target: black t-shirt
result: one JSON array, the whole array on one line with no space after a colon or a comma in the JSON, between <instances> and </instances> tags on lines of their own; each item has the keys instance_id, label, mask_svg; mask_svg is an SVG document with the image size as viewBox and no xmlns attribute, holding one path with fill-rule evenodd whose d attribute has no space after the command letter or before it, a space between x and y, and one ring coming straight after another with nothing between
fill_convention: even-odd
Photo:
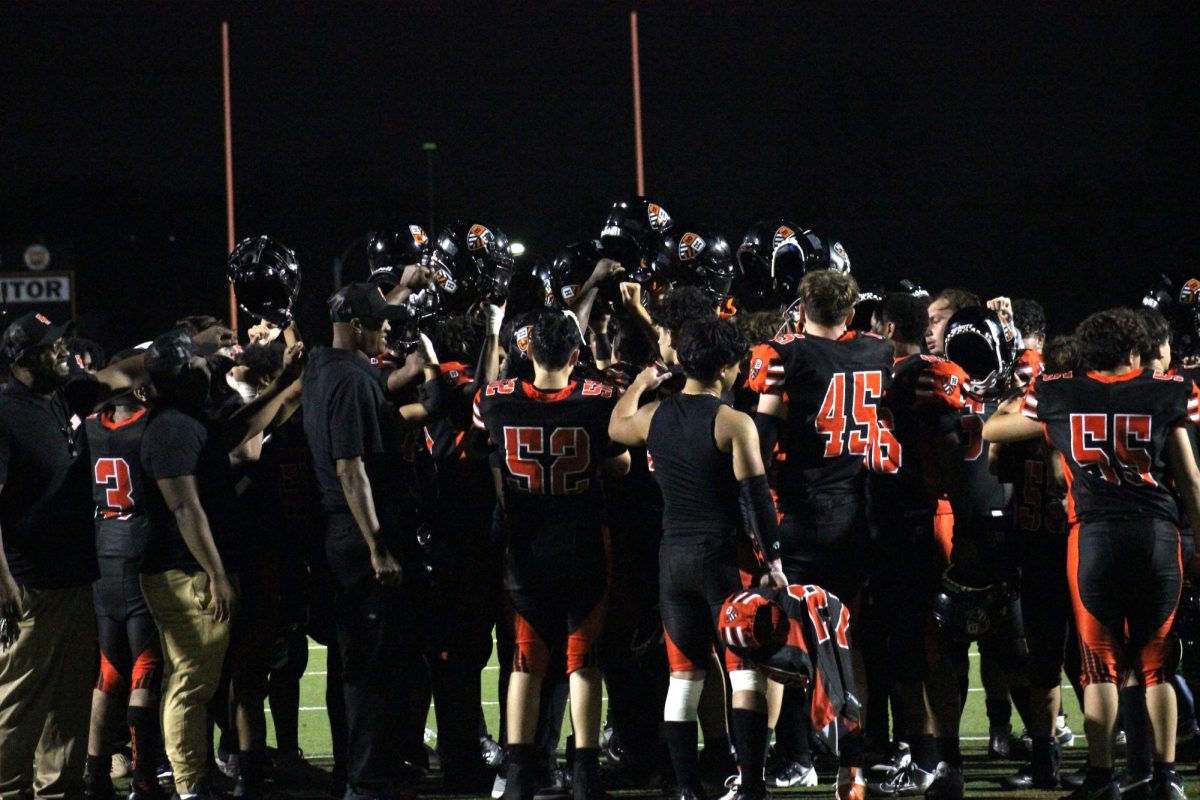
<instances>
[{"instance_id":1,"label":"black t-shirt","mask_svg":"<svg viewBox=\"0 0 1200 800\"><path fill-rule=\"evenodd\" d=\"M65 588L88 584L98 576L92 518L90 464L82 419L92 412L99 395L99 384L87 375L74 378L48 398L35 394L14 378L0 392L0 483L5 487L0 494L0 530L10 571L18 584L34 588Z\"/></svg>"},{"instance_id":2,"label":"black t-shirt","mask_svg":"<svg viewBox=\"0 0 1200 800\"><path fill-rule=\"evenodd\" d=\"M344 349L318 348L312 352L304 378L303 397L304 429L311 449L322 509L327 514L350 514L337 471L337 460L363 458L380 524L384 531L395 531L400 523L400 512L405 504L404 484L405 442L397 408L385 396L375 368L358 352Z\"/></svg>"},{"instance_id":3,"label":"black t-shirt","mask_svg":"<svg viewBox=\"0 0 1200 800\"><path fill-rule=\"evenodd\" d=\"M1022 403L1022 414L1042 423L1047 438L1062 453L1068 472L1068 515L1073 523L1127 517L1158 518L1179 525L1179 507L1166 470L1165 443L1172 429L1187 422L1200 422L1200 396L1194 383L1180 376L1136 369L1119 377L1106 377L1094 372L1040 375L1030 386Z\"/></svg>"},{"instance_id":4,"label":"black t-shirt","mask_svg":"<svg viewBox=\"0 0 1200 800\"><path fill-rule=\"evenodd\" d=\"M756 392L784 395L788 410L786 443L787 459L779 471L778 489L780 504L784 512L814 497L860 493L863 489L864 460L868 447L878 432L878 407L891 381L894 350L890 343L873 334L850 330L837 340L813 336L786 334L754 348L747 385Z\"/></svg>"},{"instance_id":5,"label":"black t-shirt","mask_svg":"<svg viewBox=\"0 0 1200 800\"><path fill-rule=\"evenodd\" d=\"M172 569L196 572L201 569L182 538L173 512L168 508L156 481L163 479L194 475L200 501L226 572L235 573L240 569L244 542L237 511L237 499L228 449L223 446L217 434L219 423L196 417L175 407L155 410L142 439L141 454L142 468L148 483L154 484L147 494L146 508L151 528L151 539L141 571L153 574Z\"/></svg>"}]
</instances>

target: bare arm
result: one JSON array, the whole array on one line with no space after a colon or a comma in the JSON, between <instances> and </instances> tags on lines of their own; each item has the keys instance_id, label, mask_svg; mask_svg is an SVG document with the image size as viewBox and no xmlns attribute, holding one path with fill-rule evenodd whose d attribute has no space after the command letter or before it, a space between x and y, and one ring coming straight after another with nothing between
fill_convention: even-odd
<instances>
[{"instance_id":1,"label":"bare arm","mask_svg":"<svg viewBox=\"0 0 1200 800\"><path fill-rule=\"evenodd\" d=\"M144 355L140 353L115 363L97 372L95 376L100 385L100 391L94 408L100 409L110 400L148 383L150 379L144 365Z\"/></svg>"},{"instance_id":2,"label":"bare arm","mask_svg":"<svg viewBox=\"0 0 1200 800\"><path fill-rule=\"evenodd\" d=\"M401 566L388 551L381 539L381 527L375 509L372 488L361 456L347 459L338 459L336 463L337 475L350 510L369 549L376 579L385 584L397 584L401 577Z\"/></svg>"},{"instance_id":3,"label":"bare arm","mask_svg":"<svg viewBox=\"0 0 1200 800\"><path fill-rule=\"evenodd\" d=\"M603 466L603 471L606 476L615 477L620 477L625 475L629 472L631 465L631 457L629 451L625 451L619 455L605 459Z\"/></svg>"},{"instance_id":4,"label":"bare arm","mask_svg":"<svg viewBox=\"0 0 1200 800\"><path fill-rule=\"evenodd\" d=\"M608 430L610 439L626 446L640 446L646 444L651 418L659 405L655 402L639 407L640 397L648 390L657 388L666 379L666 374L660 375L653 366L641 372L616 404L611 415Z\"/></svg>"},{"instance_id":5,"label":"bare arm","mask_svg":"<svg viewBox=\"0 0 1200 800\"><path fill-rule=\"evenodd\" d=\"M222 445L232 454L241 451L244 455L247 451L241 446L261 435L286 406L298 404L300 399L302 383L285 372L255 399L238 410L221 428L220 432Z\"/></svg>"},{"instance_id":6,"label":"bare arm","mask_svg":"<svg viewBox=\"0 0 1200 800\"><path fill-rule=\"evenodd\" d=\"M652 337L657 337L652 319L649 313L641 303L642 285L632 282L622 282L619 287L623 307L629 315L647 330Z\"/></svg>"},{"instance_id":7,"label":"bare arm","mask_svg":"<svg viewBox=\"0 0 1200 800\"><path fill-rule=\"evenodd\" d=\"M0 616L12 619L19 619L20 612L21 592L11 573L4 550L2 529L0 529ZM0 483L0 493L3 492L4 485Z\"/></svg>"},{"instance_id":8,"label":"bare arm","mask_svg":"<svg viewBox=\"0 0 1200 800\"><path fill-rule=\"evenodd\" d=\"M485 387L499 378L500 354L499 332L502 325L505 311L504 306L488 305L485 309L485 336L474 375L474 387Z\"/></svg>"},{"instance_id":9,"label":"bare arm","mask_svg":"<svg viewBox=\"0 0 1200 800\"><path fill-rule=\"evenodd\" d=\"M195 476L188 475L158 479L157 483L167 506L171 510L181 536L189 551L208 576L214 605L214 617L219 623L231 619L236 607L236 593L226 573L222 559L216 547L206 514L200 502Z\"/></svg>"},{"instance_id":10,"label":"bare arm","mask_svg":"<svg viewBox=\"0 0 1200 800\"><path fill-rule=\"evenodd\" d=\"M771 393L759 394L756 412L756 414L762 415L773 416L785 422L788 418L788 408L781 395Z\"/></svg>"},{"instance_id":11,"label":"bare arm","mask_svg":"<svg viewBox=\"0 0 1200 800\"><path fill-rule=\"evenodd\" d=\"M1186 428L1180 426L1172 430L1166 442L1166 455L1169 468L1192 529L1193 536L1200 543L1200 471L1197 467ZM1193 566L1198 558L1193 556Z\"/></svg>"},{"instance_id":12,"label":"bare arm","mask_svg":"<svg viewBox=\"0 0 1200 800\"><path fill-rule=\"evenodd\" d=\"M984 425L982 431L982 438L989 443L1010 443L1040 438L1043 434L1042 424L1019 413L1010 412L1002 414L998 412L991 416Z\"/></svg>"}]
</instances>

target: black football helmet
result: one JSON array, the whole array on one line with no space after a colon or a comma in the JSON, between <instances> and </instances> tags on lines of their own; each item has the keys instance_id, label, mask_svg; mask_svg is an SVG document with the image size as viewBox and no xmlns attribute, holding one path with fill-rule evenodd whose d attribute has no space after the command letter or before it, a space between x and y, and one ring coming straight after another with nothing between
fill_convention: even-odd
<instances>
[{"instance_id":1,"label":"black football helmet","mask_svg":"<svg viewBox=\"0 0 1200 800\"><path fill-rule=\"evenodd\" d=\"M429 264L434 271L434 278L441 309L452 315L464 313L480 301L501 302L505 300L515 263L507 236L501 231L489 225L460 221L448 226L440 233L429 254Z\"/></svg>"},{"instance_id":2,"label":"black football helmet","mask_svg":"<svg viewBox=\"0 0 1200 800\"><path fill-rule=\"evenodd\" d=\"M246 238L234 248L227 260L227 278L233 286L239 305L246 313L280 326L291 324L292 308L299 294L301 277L299 265L294 252L277 240L265 235Z\"/></svg>"},{"instance_id":3,"label":"black football helmet","mask_svg":"<svg viewBox=\"0 0 1200 800\"><path fill-rule=\"evenodd\" d=\"M689 285L698 287L715 303L724 303L730 296L730 291L736 272L731 248L725 237L708 228L689 228L682 231L674 240L673 277L675 285Z\"/></svg>"},{"instance_id":4,"label":"black football helmet","mask_svg":"<svg viewBox=\"0 0 1200 800\"><path fill-rule=\"evenodd\" d=\"M949 566L943 574L939 591L934 599L933 616L940 629L947 634L960 640L977 640L991 632L1013 623L1019 612L1019 602L1017 589L1007 582L999 581L982 586L972 586L965 583L957 576L954 566Z\"/></svg>"},{"instance_id":5,"label":"black football helmet","mask_svg":"<svg viewBox=\"0 0 1200 800\"><path fill-rule=\"evenodd\" d=\"M547 271L547 305L557 308L569 308L575 304L580 289L592 274L598 261L605 256L604 249L599 240L590 240L567 245L558 255Z\"/></svg>"},{"instance_id":6,"label":"black football helmet","mask_svg":"<svg viewBox=\"0 0 1200 800\"><path fill-rule=\"evenodd\" d=\"M1016 335L1013 327L1004 325L994 311L978 306L961 309L955 313L947 323L944 346L946 358L961 367L970 377L970 391L980 397L992 394L1001 389L1013 366L1016 355Z\"/></svg>"},{"instance_id":7,"label":"black football helmet","mask_svg":"<svg viewBox=\"0 0 1200 800\"><path fill-rule=\"evenodd\" d=\"M412 224L400 230L380 230L371 233L367 245L368 262L370 273L369 280L383 286L387 292L398 283L404 268L411 265L426 263L429 251L429 239L425 230L418 225Z\"/></svg>"},{"instance_id":8,"label":"black football helmet","mask_svg":"<svg viewBox=\"0 0 1200 800\"><path fill-rule=\"evenodd\" d=\"M781 218L756 222L743 238L736 254L739 274L735 293L740 305L751 311L774 310L787 307L796 296L796 290L804 274L812 270L829 268L831 261L824 243L811 231L796 223ZM837 260L839 271L849 272L849 259L841 245L836 245L840 250Z\"/></svg>"},{"instance_id":9,"label":"black football helmet","mask_svg":"<svg viewBox=\"0 0 1200 800\"><path fill-rule=\"evenodd\" d=\"M645 263L658 257L662 237L673 228L673 221L669 213L661 206L640 196L631 200L615 203L610 210L600 237L604 255L620 263L626 270L626 279L645 284L654 278L654 265Z\"/></svg>"}]
</instances>

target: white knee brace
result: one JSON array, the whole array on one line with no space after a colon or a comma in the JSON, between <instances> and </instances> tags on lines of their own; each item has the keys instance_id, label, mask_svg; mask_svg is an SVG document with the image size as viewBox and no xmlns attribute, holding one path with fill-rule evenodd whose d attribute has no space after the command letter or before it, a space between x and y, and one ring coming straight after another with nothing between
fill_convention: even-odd
<instances>
[{"instance_id":1,"label":"white knee brace","mask_svg":"<svg viewBox=\"0 0 1200 800\"><path fill-rule=\"evenodd\" d=\"M703 680L690 680L671 677L664 707L664 722L695 722L698 718L698 708L704 684Z\"/></svg>"}]
</instances>

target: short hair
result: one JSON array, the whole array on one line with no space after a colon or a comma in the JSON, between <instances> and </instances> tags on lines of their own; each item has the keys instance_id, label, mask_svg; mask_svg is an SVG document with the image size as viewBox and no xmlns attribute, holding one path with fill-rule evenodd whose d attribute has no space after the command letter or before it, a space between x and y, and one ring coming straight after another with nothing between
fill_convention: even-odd
<instances>
[{"instance_id":1,"label":"short hair","mask_svg":"<svg viewBox=\"0 0 1200 800\"><path fill-rule=\"evenodd\" d=\"M479 357L485 336L484 321L478 316L459 315L449 317L439 322L432 336L436 352L443 358L449 360L464 359L468 365L474 366Z\"/></svg>"},{"instance_id":2,"label":"short hair","mask_svg":"<svg viewBox=\"0 0 1200 800\"><path fill-rule=\"evenodd\" d=\"M716 306L698 287L692 286L675 287L667 292L658 304L650 310L653 323L673 333L679 333L682 327L689 321L717 318Z\"/></svg>"},{"instance_id":3,"label":"short hair","mask_svg":"<svg viewBox=\"0 0 1200 800\"><path fill-rule=\"evenodd\" d=\"M246 378L248 383L254 383L260 380L272 380L283 370L283 359L285 348L285 344L281 337L269 342L252 342L243 349L238 358L238 363L247 370Z\"/></svg>"},{"instance_id":4,"label":"short hair","mask_svg":"<svg viewBox=\"0 0 1200 800\"><path fill-rule=\"evenodd\" d=\"M918 297L908 293L889 294L877 310L881 322L892 323L895 327L894 340L904 344L922 344L928 324L928 306L930 301L928 297Z\"/></svg>"},{"instance_id":5,"label":"short hair","mask_svg":"<svg viewBox=\"0 0 1200 800\"><path fill-rule=\"evenodd\" d=\"M1154 356L1159 347L1170 342L1172 337L1172 332L1170 324L1164 315L1157 309L1146 307L1140 307L1135 311L1146 331L1150 343L1150 347L1140 353L1144 359Z\"/></svg>"},{"instance_id":6,"label":"short hair","mask_svg":"<svg viewBox=\"0 0 1200 800\"><path fill-rule=\"evenodd\" d=\"M1082 360L1082 351L1079 340L1072 334L1058 336L1048 341L1043 350L1045 369L1046 373L1057 374L1069 372L1079 368Z\"/></svg>"},{"instance_id":7,"label":"short hair","mask_svg":"<svg viewBox=\"0 0 1200 800\"><path fill-rule=\"evenodd\" d=\"M843 323L857 302L859 294L858 284L852 276L833 270L816 270L806 274L799 284L797 295L804 308L805 317L820 325L833 326Z\"/></svg>"},{"instance_id":8,"label":"short hair","mask_svg":"<svg viewBox=\"0 0 1200 800\"><path fill-rule=\"evenodd\" d=\"M755 312L740 312L732 318L738 329L747 340L752 343L764 342L774 338L786 322L785 316L781 311L768 310Z\"/></svg>"},{"instance_id":9,"label":"short hair","mask_svg":"<svg viewBox=\"0 0 1200 800\"><path fill-rule=\"evenodd\" d=\"M561 369L569 364L571 356L578 350L582 342L578 324L574 317L566 313L550 313L541 316L534 324L530 338L529 353L535 363L545 369Z\"/></svg>"},{"instance_id":10,"label":"short hair","mask_svg":"<svg viewBox=\"0 0 1200 800\"><path fill-rule=\"evenodd\" d=\"M190 315L177 320L172 327L182 327L186 329L189 336L194 337L200 333L213 327L228 327L224 320L211 315Z\"/></svg>"},{"instance_id":11,"label":"short hair","mask_svg":"<svg viewBox=\"0 0 1200 800\"><path fill-rule=\"evenodd\" d=\"M945 288L931 302L946 302L952 314L965 308L981 307L983 303L977 294L961 288Z\"/></svg>"},{"instance_id":12,"label":"short hair","mask_svg":"<svg viewBox=\"0 0 1200 800\"><path fill-rule=\"evenodd\" d=\"M1083 365L1090 370L1113 370L1131 353L1141 354L1150 350L1152 346L1149 333L1136 312L1126 308L1115 308L1094 313L1081 322L1075 332L1080 344Z\"/></svg>"},{"instance_id":13,"label":"short hair","mask_svg":"<svg viewBox=\"0 0 1200 800\"><path fill-rule=\"evenodd\" d=\"M1046 318L1044 308L1035 300L1027 298L1017 298L1012 301L1014 326L1023 334L1044 334L1046 330Z\"/></svg>"},{"instance_id":14,"label":"short hair","mask_svg":"<svg viewBox=\"0 0 1200 800\"><path fill-rule=\"evenodd\" d=\"M636 367L643 368L652 364L659 356L658 343L645 326L634 320L621 321L614 318L610 324L615 325L616 329L613 345L614 353L619 360Z\"/></svg>"},{"instance_id":15,"label":"short hair","mask_svg":"<svg viewBox=\"0 0 1200 800\"><path fill-rule=\"evenodd\" d=\"M686 377L709 382L716 378L722 369L741 362L750 346L731 319L714 318L685 323L679 334L679 344L677 351Z\"/></svg>"}]
</instances>

